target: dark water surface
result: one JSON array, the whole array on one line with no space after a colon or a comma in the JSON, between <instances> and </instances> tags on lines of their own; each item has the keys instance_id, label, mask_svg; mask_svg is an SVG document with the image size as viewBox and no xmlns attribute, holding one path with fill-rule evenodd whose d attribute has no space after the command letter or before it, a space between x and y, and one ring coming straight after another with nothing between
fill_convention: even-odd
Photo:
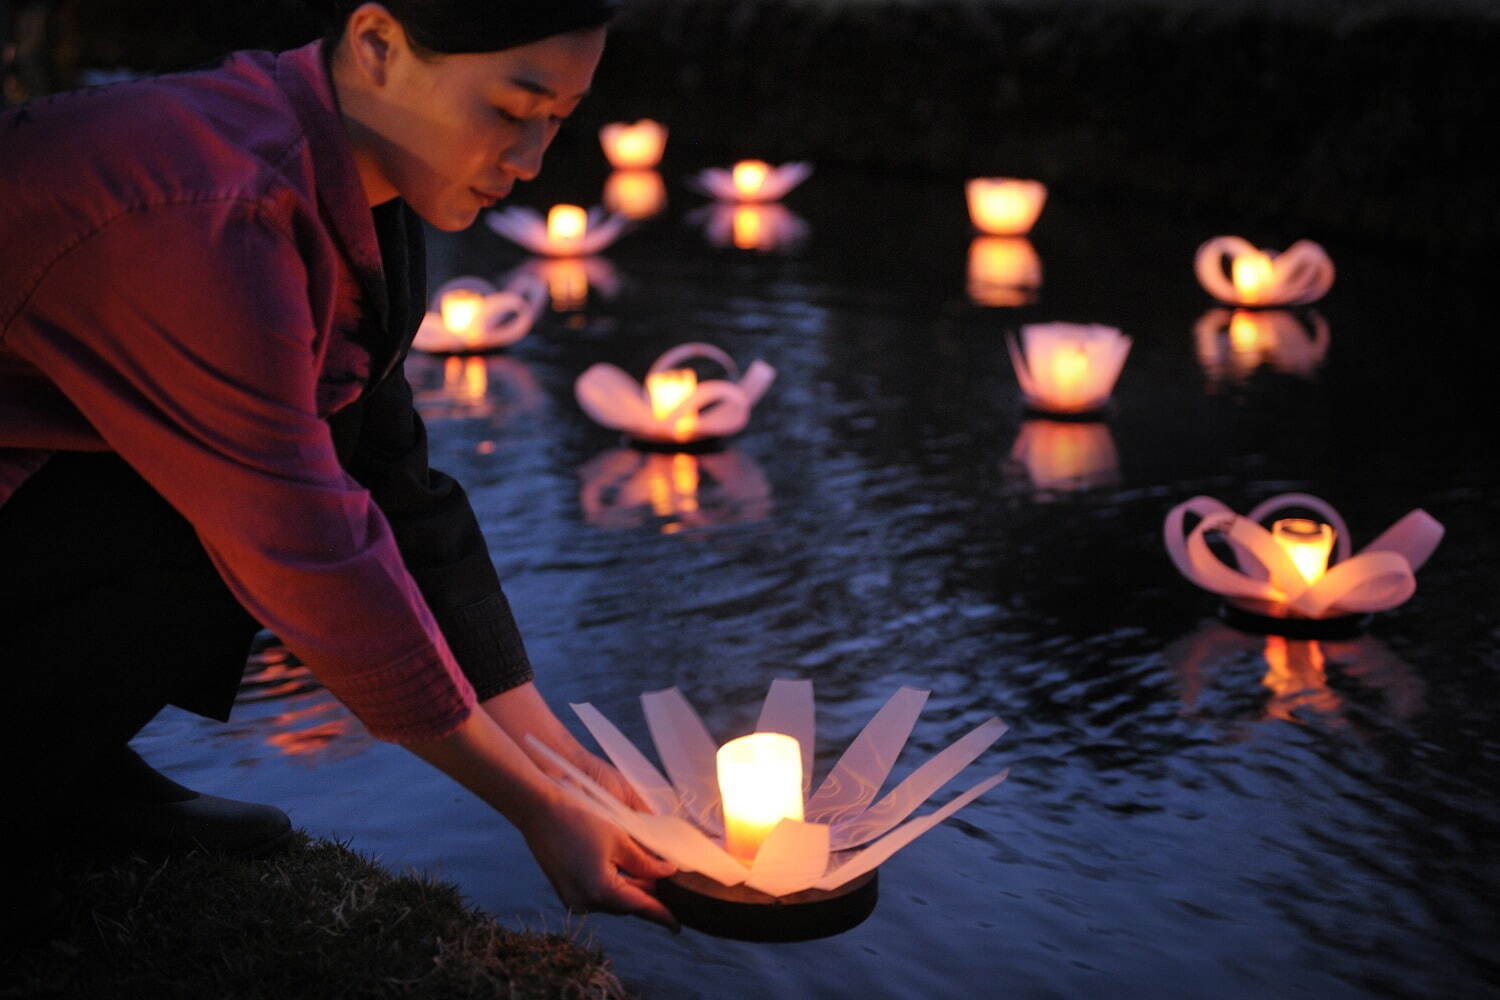
<instances>
[{"instance_id":1,"label":"dark water surface","mask_svg":"<svg viewBox=\"0 0 1500 1000\"><path fill-rule=\"evenodd\" d=\"M1204 365L1192 331L1212 305L1191 276L1192 251L1235 220L1186 218L1160 206L1073 203L1056 193L1032 237L1046 274L1038 302L1018 308L979 308L964 293L968 227L955 185L823 172L786 199L811 229L804 246L783 254L715 248L683 217L700 203L667 175L673 204L609 251L619 289L576 313L551 313L511 352L466 363L413 357L409 370L429 415L434 463L467 483L546 692L556 705L587 699L648 747L637 694L678 684L721 740L748 728L773 677L812 677L818 697L819 758L824 769L900 684L933 690L898 773L994 713L1014 727L975 767L1011 767L1010 780L884 866L878 911L861 927L829 941L753 946L601 916L584 922L630 984L647 996L1469 996L1498 986L1496 669L1500 667L1500 498L1492 432L1495 323L1482 310L1472 268L1374 246L1327 244L1341 273L1319 313L1331 336L1324 358L1259 365L1253 352ZM274 654L256 661L231 726L166 714L140 739L146 756L204 790L278 801L310 832L345 838L389 864L444 874L501 919L556 929L567 920L512 829L400 749L372 742L333 699ZM1355 640L1317 643L1242 635L1215 620L1215 601L1178 577L1161 548L1161 520L1173 503L1204 492L1244 511L1270 494L1309 490L1339 507L1360 546L1414 506L1427 509L1449 529L1412 599ZM700 339L780 371L748 429L715 458L638 460L577 409L571 381L592 362L608 359L638 376L662 350ZM1002 335L1023 322L1054 319L1115 324L1135 339L1106 425L1026 428ZM496 277L525 257L480 226L432 245L433 284L462 273ZM522 198L597 201L598 179L560 176ZM1318 233L1244 231L1271 247Z\"/></svg>"}]
</instances>

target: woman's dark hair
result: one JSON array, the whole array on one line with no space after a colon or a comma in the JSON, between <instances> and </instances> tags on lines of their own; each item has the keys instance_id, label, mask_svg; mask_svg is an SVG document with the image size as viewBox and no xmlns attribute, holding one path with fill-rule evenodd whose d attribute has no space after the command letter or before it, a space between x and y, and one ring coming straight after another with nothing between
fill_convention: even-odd
<instances>
[{"instance_id":1,"label":"woman's dark hair","mask_svg":"<svg viewBox=\"0 0 1500 1000\"><path fill-rule=\"evenodd\" d=\"M437 53L487 52L515 47L555 35L604 25L614 14L622 0L378 0L404 27L409 38L418 48ZM323 13L329 22L329 38L340 38L349 15L366 0L306 0Z\"/></svg>"}]
</instances>

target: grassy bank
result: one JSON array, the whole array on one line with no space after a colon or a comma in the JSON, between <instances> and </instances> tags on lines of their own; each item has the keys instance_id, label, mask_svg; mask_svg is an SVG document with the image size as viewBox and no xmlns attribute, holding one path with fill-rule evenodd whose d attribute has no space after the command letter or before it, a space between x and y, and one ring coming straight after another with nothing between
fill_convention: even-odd
<instances>
[{"instance_id":1,"label":"grassy bank","mask_svg":"<svg viewBox=\"0 0 1500 1000\"><path fill-rule=\"evenodd\" d=\"M104 998L334 998L341 997L470 998L619 998L627 995L601 954L563 936L509 931L463 901L452 885L409 876L397 877L342 846L299 835L291 848L270 858L249 861L199 852L172 858L78 856L59 863L66 899L53 932L29 943L8 942L0 996Z\"/></svg>"}]
</instances>

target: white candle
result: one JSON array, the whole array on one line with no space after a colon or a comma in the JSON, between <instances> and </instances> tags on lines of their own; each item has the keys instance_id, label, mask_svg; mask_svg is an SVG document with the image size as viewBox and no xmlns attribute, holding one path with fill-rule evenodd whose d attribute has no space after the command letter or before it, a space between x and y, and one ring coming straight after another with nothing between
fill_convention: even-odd
<instances>
[{"instance_id":1,"label":"white candle","mask_svg":"<svg viewBox=\"0 0 1500 1000\"><path fill-rule=\"evenodd\" d=\"M1275 521L1272 525L1272 537L1288 555L1299 572L1308 584L1314 584L1324 575L1334 543L1334 529L1330 525L1306 518L1288 518Z\"/></svg>"},{"instance_id":2,"label":"white candle","mask_svg":"<svg viewBox=\"0 0 1500 1000\"><path fill-rule=\"evenodd\" d=\"M766 836L785 818L803 820L801 749L798 741L788 734L754 733L726 743L717 753L717 772L723 810L727 851L746 863L752 862Z\"/></svg>"},{"instance_id":3,"label":"white candle","mask_svg":"<svg viewBox=\"0 0 1500 1000\"><path fill-rule=\"evenodd\" d=\"M649 374L644 382L654 418L663 421L685 400L692 396L697 388L697 376L693 370L685 368L670 370ZM680 439L688 439L696 428L696 413L686 411L675 420L673 426L674 434Z\"/></svg>"}]
</instances>

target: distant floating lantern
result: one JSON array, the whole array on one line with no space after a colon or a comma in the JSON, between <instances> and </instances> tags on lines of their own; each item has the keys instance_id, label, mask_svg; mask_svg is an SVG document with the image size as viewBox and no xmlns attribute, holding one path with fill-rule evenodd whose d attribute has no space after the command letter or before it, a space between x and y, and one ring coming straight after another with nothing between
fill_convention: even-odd
<instances>
[{"instance_id":1,"label":"distant floating lantern","mask_svg":"<svg viewBox=\"0 0 1500 1000\"><path fill-rule=\"evenodd\" d=\"M801 161L791 162L776 167L758 159L737 162L732 169L711 168L702 171L688 179L689 185L719 201L760 203L778 201L813 173L812 164Z\"/></svg>"},{"instance_id":2,"label":"distant floating lantern","mask_svg":"<svg viewBox=\"0 0 1500 1000\"><path fill-rule=\"evenodd\" d=\"M579 206L563 204L552 206L545 221L536 211L520 206L511 206L502 211L489 212L486 216L486 222L494 232L515 242L534 254L552 257L583 257L599 253L612 244L623 233L628 221L624 216L605 213L601 208L586 212Z\"/></svg>"},{"instance_id":3,"label":"distant floating lantern","mask_svg":"<svg viewBox=\"0 0 1500 1000\"><path fill-rule=\"evenodd\" d=\"M977 305L993 307L1010 307L1028 304L1034 301L1042 284L1042 266L1041 261L1030 241L1024 237L980 236L971 241L968 254L967 289L970 298Z\"/></svg>"},{"instance_id":4,"label":"distant floating lantern","mask_svg":"<svg viewBox=\"0 0 1500 1000\"><path fill-rule=\"evenodd\" d=\"M580 504L586 523L604 529L634 528L653 521L661 523L661 532L668 535L686 528L701 528L724 524L753 522L764 519L772 509L772 490L764 473L752 458L733 448L705 454L648 452L618 447L593 458L581 470Z\"/></svg>"},{"instance_id":5,"label":"distant floating lantern","mask_svg":"<svg viewBox=\"0 0 1500 1000\"><path fill-rule=\"evenodd\" d=\"M1200 364L1212 382L1244 380L1264 364L1288 374L1304 377L1312 375L1325 359L1331 340L1328 323L1314 311L1295 312L1277 309L1238 309L1214 308L1203 315L1194 328L1195 350Z\"/></svg>"},{"instance_id":6,"label":"distant floating lantern","mask_svg":"<svg viewBox=\"0 0 1500 1000\"><path fill-rule=\"evenodd\" d=\"M1010 453L1010 459L1023 466L1034 489L1050 492L1071 492L1116 485L1119 480L1119 456L1109 427L1102 422L1061 421L1041 419L1029 419L1024 422Z\"/></svg>"},{"instance_id":7,"label":"distant floating lantern","mask_svg":"<svg viewBox=\"0 0 1500 1000\"><path fill-rule=\"evenodd\" d=\"M676 688L641 695L647 725L667 776L663 776L603 715L587 703L573 706L586 728L648 808L638 812L627 807L588 776L530 736L531 747L551 760L564 776L554 779L566 795L620 827L655 853L678 866L679 874L657 884L658 897L688 926L722 936L754 940L800 940L826 936L855 926L874 910L878 865L1005 779L1006 770L983 779L934 812L909 821L907 817L988 749L1008 728L998 718L990 718L915 769L879 801L875 801L919 715L929 693L902 687L879 711L810 796L815 727L812 681L778 679L772 684L749 742L730 741L722 752L694 709Z\"/></svg>"},{"instance_id":8,"label":"distant floating lantern","mask_svg":"<svg viewBox=\"0 0 1500 1000\"><path fill-rule=\"evenodd\" d=\"M692 213L688 221L703 224L706 238L714 246L764 252L794 249L804 242L809 234L809 226L803 219L780 204L737 204L715 203Z\"/></svg>"},{"instance_id":9,"label":"distant floating lantern","mask_svg":"<svg viewBox=\"0 0 1500 1000\"><path fill-rule=\"evenodd\" d=\"M638 170L655 168L661 160L668 135L667 127L651 119L642 119L632 124L622 123L611 123L602 127L599 134L601 145L610 164L618 170Z\"/></svg>"},{"instance_id":10,"label":"distant floating lantern","mask_svg":"<svg viewBox=\"0 0 1500 1000\"><path fill-rule=\"evenodd\" d=\"M605 206L611 211L633 221L640 221L653 217L662 211L666 204L667 198L664 182L660 174L650 169L616 170L607 178L603 196Z\"/></svg>"},{"instance_id":11,"label":"distant floating lantern","mask_svg":"<svg viewBox=\"0 0 1500 1000\"><path fill-rule=\"evenodd\" d=\"M1047 196L1046 186L1039 181L1010 178L974 178L966 182L966 196L970 217L975 227L984 233L999 236L1022 236L1030 232L1041 212Z\"/></svg>"},{"instance_id":12,"label":"distant floating lantern","mask_svg":"<svg viewBox=\"0 0 1500 1000\"><path fill-rule=\"evenodd\" d=\"M1215 499L1199 496L1176 506L1168 515L1164 527L1165 543L1175 565L1192 583L1221 596L1239 613L1235 620L1248 621L1266 631L1315 636L1327 628L1353 629L1359 616L1396 607L1415 593L1415 574L1441 541L1444 527L1423 510L1413 510L1353 557L1348 532L1339 513L1324 501L1306 494L1285 494L1265 501L1243 517ZM1210 536L1223 540L1232 555L1228 563L1209 545ZM1274 517L1291 510L1309 511L1317 517ZM1190 533L1185 528L1189 514L1201 519Z\"/></svg>"},{"instance_id":13,"label":"distant floating lantern","mask_svg":"<svg viewBox=\"0 0 1500 1000\"><path fill-rule=\"evenodd\" d=\"M663 445L680 445L725 437L744 429L752 409L775 378L775 369L761 360L753 361L741 379L733 359L715 346L689 342L667 351L650 367L643 386L615 366L598 362L577 378L574 392L582 409L599 424L622 431L639 442ZM729 378L701 381L684 363L696 358L706 359L724 369Z\"/></svg>"},{"instance_id":14,"label":"distant floating lantern","mask_svg":"<svg viewBox=\"0 0 1500 1000\"><path fill-rule=\"evenodd\" d=\"M1102 409L1108 401L1131 346L1131 340L1116 328L1095 324L1050 323L1022 326L1020 338L1007 337L1007 345L1015 371L1028 405L1037 411L1059 415L1083 415Z\"/></svg>"},{"instance_id":15,"label":"distant floating lantern","mask_svg":"<svg viewBox=\"0 0 1500 1000\"><path fill-rule=\"evenodd\" d=\"M1258 248L1238 236L1219 236L1205 242L1198 250L1195 259L1195 270L1202 287L1220 301L1230 305L1250 307L1268 306L1277 307L1309 304L1321 298L1332 286L1335 274L1332 262L1321 246L1309 240L1298 240L1280 254Z\"/></svg>"},{"instance_id":16,"label":"distant floating lantern","mask_svg":"<svg viewBox=\"0 0 1500 1000\"><path fill-rule=\"evenodd\" d=\"M508 346L525 337L534 324L547 292L541 281L532 276L520 275L500 289L478 278L459 278L440 286L413 339L412 348L428 353L459 353L489 351Z\"/></svg>"}]
</instances>

